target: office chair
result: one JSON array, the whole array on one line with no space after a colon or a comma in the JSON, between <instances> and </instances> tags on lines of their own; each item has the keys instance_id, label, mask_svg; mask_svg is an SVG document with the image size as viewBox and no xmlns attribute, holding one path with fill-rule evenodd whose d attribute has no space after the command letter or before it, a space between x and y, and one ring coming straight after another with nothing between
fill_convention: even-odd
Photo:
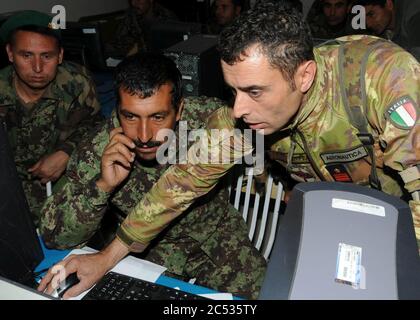
<instances>
[{"instance_id":1,"label":"office chair","mask_svg":"<svg viewBox=\"0 0 420 320\"><path fill-rule=\"evenodd\" d=\"M237 167L231 174L229 178L231 182L230 188L229 186L231 203L237 210L241 212L244 219L248 227L248 236L254 245L263 255L266 260L268 260L274 243L277 228L280 218L281 203L283 196L283 185L273 181L273 177L269 175L266 183L265 194L261 194L255 190L254 183L254 169L251 167L246 170L242 167Z\"/></svg>"}]
</instances>

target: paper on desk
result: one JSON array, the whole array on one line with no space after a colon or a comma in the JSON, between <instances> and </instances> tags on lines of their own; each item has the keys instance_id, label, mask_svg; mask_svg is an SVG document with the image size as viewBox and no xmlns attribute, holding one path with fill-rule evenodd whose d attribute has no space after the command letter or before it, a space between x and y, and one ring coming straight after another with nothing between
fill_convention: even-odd
<instances>
[{"instance_id":1,"label":"paper on desk","mask_svg":"<svg viewBox=\"0 0 420 320\"><path fill-rule=\"evenodd\" d=\"M128 256L120 261L111 271L137 278L151 282L155 282L159 277L166 269L166 268L148 261L136 258L132 256ZM85 248L83 249L76 249L71 251L68 255L75 254L86 254L98 252L96 250L89 248ZM71 299L78 300L82 299L84 295L86 295L88 291L87 291L76 297Z\"/></svg>"},{"instance_id":2,"label":"paper on desk","mask_svg":"<svg viewBox=\"0 0 420 320\"><path fill-rule=\"evenodd\" d=\"M209 299L216 300L233 300L233 295L229 293L210 293L206 294L198 294L198 295Z\"/></svg>"},{"instance_id":3,"label":"paper on desk","mask_svg":"<svg viewBox=\"0 0 420 320\"><path fill-rule=\"evenodd\" d=\"M106 63L107 67L115 67L122 61L121 59L117 59L110 57L107 60L106 58Z\"/></svg>"}]
</instances>

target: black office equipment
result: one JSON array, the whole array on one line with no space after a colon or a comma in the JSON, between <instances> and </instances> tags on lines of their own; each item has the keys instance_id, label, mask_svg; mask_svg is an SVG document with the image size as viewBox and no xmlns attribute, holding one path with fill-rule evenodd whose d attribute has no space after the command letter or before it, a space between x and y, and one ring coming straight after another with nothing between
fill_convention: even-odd
<instances>
[{"instance_id":1,"label":"black office equipment","mask_svg":"<svg viewBox=\"0 0 420 320\"><path fill-rule=\"evenodd\" d=\"M5 44L0 38L0 69L1 69L8 65L9 63L8 57L5 48ZM10 12L0 13L0 28L4 22L10 17L13 15L18 13L22 11L13 11L15 12Z\"/></svg>"},{"instance_id":2,"label":"black office equipment","mask_svg":"<svg viewBox=\"0 0 420 320\"><path fill-rule=\"evenodd\" d=\"M83 65L92 71L98 71L107 70L106 60L107 58L104 52L103 43L101 35L101 29L99 23L89 23L67 22L66 29L61 30L63 49L64 47L64 56L65 60L72 61Z\"/></svg>"},{"instance_id":3,"label":"black office equipment","mask_svg":"<svg viewBox=\"0 0 420 320\"><path fill-rule=\"evenodd\" d=\"M164 286L128 276L113 272L109 272L97 283L95 287L88 292L83 298L83 300L204 300L206 298Z\"/></svg>"},{"instance_id":4,"label":"black office equipment","mask_svg":"<svg viewBox=\"0 0 420 320\"><path fill-rule=\"evenodd\" d=\"M186 40L195 35L200 34L202 30L202 26L200 23L190 22L183 22L171 20L156 20L149 24L142 25L145 41L150 51L161 52L173 45Z\"/></svg>"},{"instance_id":5,"label":"black office equipment","mask_svg":"<svg viewBox=\"0 0 420 320\"><path fill-rule=\"evenodd\" d=\"M183 83L183 88L185 96L199 96L203 95L208 96L223 98L224 82L220 64L220 58L216 47L218 40L217 36L211 35L196 35L165 50L164 54L173 59L182 75Z\"/></svg>"},{"instance_id":6,"label":"black office equipment","mask_svg":"<svg viewBox=\"0 0 420 320\"><path fill-rule=\"evenodd\" d=\"M3 124L0 120L0 275L8 279L30 286L34 286L34 278L33 271L44 257L42 251L30 213L29 207L20 181L18 177L11 150Z\"/></svg>"},{"instance_id":7,"label":"black office equipment","mask_svg":"<svg viewBox=\"0 0 420 320\"><path fill-rule=\"evenodd\" d=\"M259 299L420 299L420 262L411 213L408 204L397 198L369 188L351 184L323 182L298 184L294 189L283 219L279 227Z\"/></svg>"}]
</instances>

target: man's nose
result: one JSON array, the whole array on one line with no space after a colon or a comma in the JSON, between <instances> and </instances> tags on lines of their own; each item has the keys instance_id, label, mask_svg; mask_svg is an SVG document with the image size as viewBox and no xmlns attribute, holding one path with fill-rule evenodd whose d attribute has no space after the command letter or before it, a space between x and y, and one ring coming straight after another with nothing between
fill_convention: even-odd
<instances>
[{"instance_id":1,"label":"man's nose","mask_svg":"<svg viewBox=\"0 0 420 320\"><path fill-rule=\"evenodd\" d=\"M140 142L145 143L149 142L153 137L153 134L151 129L148 123L148 121L142 121L138 129L138 140L139 138Z\"/></svg>"},{"instance_id":2,"label":"man's nose","mask_svg":"<svg viewBox=\"0 0 420 320\"><path fill-rule=\"evenodd\" d=\"M243 117L249 114L249 107L247 107L247 103L246 101L247 99L241 94L237 94L235 98L233 109L233 111L234 117L238 119Z\"/></svg>"},{"instance_id":3,"label":"man's nose","mask_svg":"<svg viewBox=\"0 0 420 320\"><path fill-rule=\"evenodd\" d=\"M43 70L43 63L41 57L36 57L35 55L32 66L34 72L39 73L41 73Z\"/></svg>"}]
</instances>

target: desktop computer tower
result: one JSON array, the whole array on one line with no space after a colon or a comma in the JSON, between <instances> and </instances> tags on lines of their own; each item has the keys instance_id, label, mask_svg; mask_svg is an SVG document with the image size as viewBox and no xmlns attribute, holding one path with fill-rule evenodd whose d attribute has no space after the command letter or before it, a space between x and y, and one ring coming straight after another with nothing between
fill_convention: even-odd
<instances>
[{"instance_id":1,"label":"desktop computer tower","mask_svg":"<svg viewBox=\"0 0 420 320\"><path fill-rule=\"evenodd\" d=\"M200 96L202 95L214 97L223 98L224 82L221 69L219 55L216 47L218 40L217 36L200 34L193 36L188 39L166 49L164 54L174 60L178 67L182 75L184 96Z\"/></svg>"}]
</instances>

